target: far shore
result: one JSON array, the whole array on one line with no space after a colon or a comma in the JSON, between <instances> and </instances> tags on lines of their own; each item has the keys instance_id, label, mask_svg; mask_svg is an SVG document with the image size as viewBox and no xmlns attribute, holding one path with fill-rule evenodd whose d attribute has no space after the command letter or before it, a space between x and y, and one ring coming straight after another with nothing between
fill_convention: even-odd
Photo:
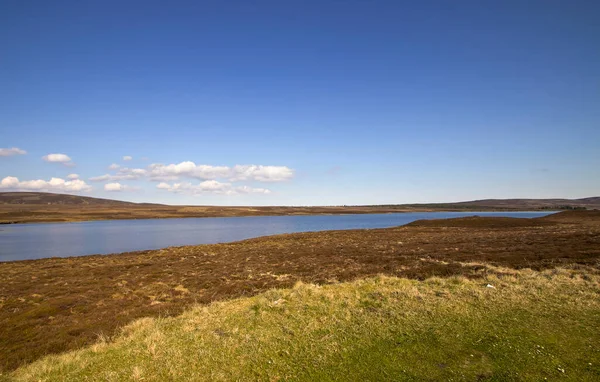
<instances>
[{"instance_id":1,"label":"far shore","mask_svg":"<svg viewBox=\"0 0 600 382\"><path fill-rule=\"evenodd\" d=\"M78 222L104 220L121 220L181 218L228 217L264 216L329 215L398 213L417 212L499 212L540 211L549 212L565 210L573 210L600 209L600 197L593 197L578 199L489 199L458 202L403 204L360 205L314 206L235 206L169 205L145 203L137 203L75 195L38 192L0 192L0 224L41 223Z\"/></svg>"},{"instance_id":2,"label":"far shore","mask_svg":"<svg viewBox=\"0 0 600 382\"><path fill-rule=\"evenodd\" d=\"M255 216L299 216L401 213L430 212L470 212L543 211L552 212L556 210L534 208L502 208L492 207L444 208L412 208L388 206L294 207L249 207L189 206L127 205L121 206L82 205L38 205L0 204L0 225L9 224L40 223L60 223L115 220L161 219L182 218L246 217Z\"/></svg>"}]
</instances>

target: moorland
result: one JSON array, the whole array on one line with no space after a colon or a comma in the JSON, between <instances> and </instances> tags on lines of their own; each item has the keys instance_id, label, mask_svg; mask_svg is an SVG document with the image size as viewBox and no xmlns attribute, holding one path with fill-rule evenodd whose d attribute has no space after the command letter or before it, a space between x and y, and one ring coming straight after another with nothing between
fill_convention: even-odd
<instances>
[{"instance_id":1,"label":"moorland","mask_svg":"<svg viewBox=\"0 0 600 382\"><path fill-rule=\"evenodd\" d=\"M0 263L0 367L6 378L21 380L139 379L152 380L184 380L194 375L201 379L334 379L344 367L368 378L384 378L386 373L407 373L404 379L540 379L567 375L574 380L591 380L600 375L600 302L600 211L566 211L540 218L529 219L477 217L422 221L395 228L286 234L223 244L177 247L115 255L60 258ZM72 351L64 356L46 356Z\"/></svg>"}]
</instances>

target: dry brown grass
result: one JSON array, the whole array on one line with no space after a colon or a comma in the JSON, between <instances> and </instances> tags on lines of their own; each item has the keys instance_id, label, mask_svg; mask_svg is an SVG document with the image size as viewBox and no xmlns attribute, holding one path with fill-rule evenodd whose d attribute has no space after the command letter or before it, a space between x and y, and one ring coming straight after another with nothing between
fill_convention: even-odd
<instances>
[{"instance_id":1,"label":"dry brown grass","mask_svg":"<svg viewBox=\"0 0 600 382\"><path fill-rule=\"evenodd\" d=\"M44 359L5 375L5 380L24 381L243 381L249 380L274 381L390 380L407 381L533 381L550 380L597 381L600 374L599 328L600 322L600 278L595 269L581 266L540 271L520 270L478 264L486 270L478 278L470 279L460 276L445 278L433 277L423 281L383 276L323 286L298 282L293 288L269 290L256 296L191 307L177 317L140 319L125 327L120 334L109 341L102 339L89 347Z\"/></svg>"}]
</instances>

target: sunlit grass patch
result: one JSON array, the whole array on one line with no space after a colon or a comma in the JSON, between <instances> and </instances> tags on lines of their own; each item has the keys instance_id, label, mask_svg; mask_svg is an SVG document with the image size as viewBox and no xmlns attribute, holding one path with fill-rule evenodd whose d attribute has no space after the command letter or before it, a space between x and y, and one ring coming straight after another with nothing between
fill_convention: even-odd
<instances>
[{"instance_id":1,"label":"sunlit grass patch","mask_svg":"<svg viewBox=\"0 0 600 382\"><path fill-rule=\"evenodd\" d=\"M403 380L556 380L591 381L600 379L600 276L581 269L558 269L541 272L487 267L487 276L477 279L468 279L464 277L436 278L420 281L381 276L353 282L321 286L299 283L292 288L271 290L256 296L194 307L178 317L141 319L126 327L121 335L111 341L103 340L88 348L58 356L50 356L6 376L19 381L36 380L133 380L155 381L176 380Z\"/></svg>"}]
</instances>

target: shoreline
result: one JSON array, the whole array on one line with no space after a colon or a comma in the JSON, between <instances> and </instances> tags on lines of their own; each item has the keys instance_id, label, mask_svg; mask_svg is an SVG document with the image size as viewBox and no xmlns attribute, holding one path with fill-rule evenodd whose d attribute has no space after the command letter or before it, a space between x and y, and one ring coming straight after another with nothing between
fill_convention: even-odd
<instances>
[{"instance_id":1,"label":"shoreline","mask_svg":"<svg viewBox=\"0 0 600 382\"><path fill-rule=\"evenodd\" d=\"M298 213L282 214L246 215L237 215L233 216L227 215L216 215L188 216L152 217L126 218L128 217L121 218L117 217L93 219L94 220L68 220L54 221L50 220L18 221L0 221L0 225L42 224L77 223L104 221L146 220L190 219L221 218L236 218L259 217L272 217L295 216L327 216L350 215L392 214L395 213L410 213L414 211L404 211L382 212L372 211L374 212L358 212L320 213ZM420 212L463 212L458 210L454 211L446 210L432 210L430 211L417 211ZM510 211L513 212L539 212L537 211ZM476 211L479 212L503 212L501 211Z\"/></svg>"},{"instance_id":2,"label":"shoreline","mask_svg":"<svg viewBox=\"0 0 600 382\"><path fill-rule=\"evenodd\" d=\"M233 244L249 240L268 238L276 238L279 236L303 233L323 233L343 231L350 232L354 231L390 229L404 227L417 221L430 220L426 217L421 217L420 219L390 226L364 228L366 227L349 227L345 228L333 227L326 229L305 230L297 231L266 233L255 236L239 238L234 238L214 243L208 242L202 242L190 244L175 244L146 248L136 248L106 252L91 252L86 254L82 254L59 256L51 256L36 258L8 259L4 260L0 258L0 263L23 261L33 261L49 259L56 259L75 258L97 256L114 256L141 252L167 250L173 248L191 247L205 245ZM432 221L471 218L490 218L495 219L499 218L518 219L528 220L541 218L555 214L558 211L513 211L509 212L501 211L449 211L446 213L459 213L464 215L457 216L433 217ZM520 217L515 217L480 215L480 214L507 214L528 214L532 213L545 215L540 216ZM84 221L80 222L38 223L19 223L20 226L31 224L68 224L93 223L89 221ZM286 215L289 216L342 216L344 215L324 214L318 215ZM432 212L421 212L418 214L438 213L442 213L446 211L436 211ZM194 218L163 218L154 220L175 219L196 219ZM96 222L101 222L124 221L123 220L99 220ZM244 216L235 218L245 218L262 217L264 216ZM226 219L231 217L220 217L217 219ZM279 215L271 217L286 217L283 215ZM382 213L381 215L394 214L393 213ZM0 226L0 235L3 230ZM149 218L143 220L153 220Z\"/></svg>"},{"instance_id":3,"label":"shoreline","mask_svg":"<svg viewBox=\"0 0 600 382\"><path fill-rule=\"evenodd\" d=\"M376 210L360 211L310 212L273 213L257 214L245 213L233 214L182 214L179 216L144 216L130 217L114 215L103 217L103 216L91 218L66 217L60 220L44 217L32 219L10 220L0 220L0 226L7 225L40 224L71 223L77 223L103 221L145 220L187 219L214 218L264 217L293 216L332 216L355 215L394 214L414 213L449 212L471 213L504 212L508 213L547 212L550 214L564 211L566 210L528 209L501 209L493 208L487 209L483 208L481 209L429 209L407 210L390 210L380 211Z\"/></svg>"}]
</instances>

